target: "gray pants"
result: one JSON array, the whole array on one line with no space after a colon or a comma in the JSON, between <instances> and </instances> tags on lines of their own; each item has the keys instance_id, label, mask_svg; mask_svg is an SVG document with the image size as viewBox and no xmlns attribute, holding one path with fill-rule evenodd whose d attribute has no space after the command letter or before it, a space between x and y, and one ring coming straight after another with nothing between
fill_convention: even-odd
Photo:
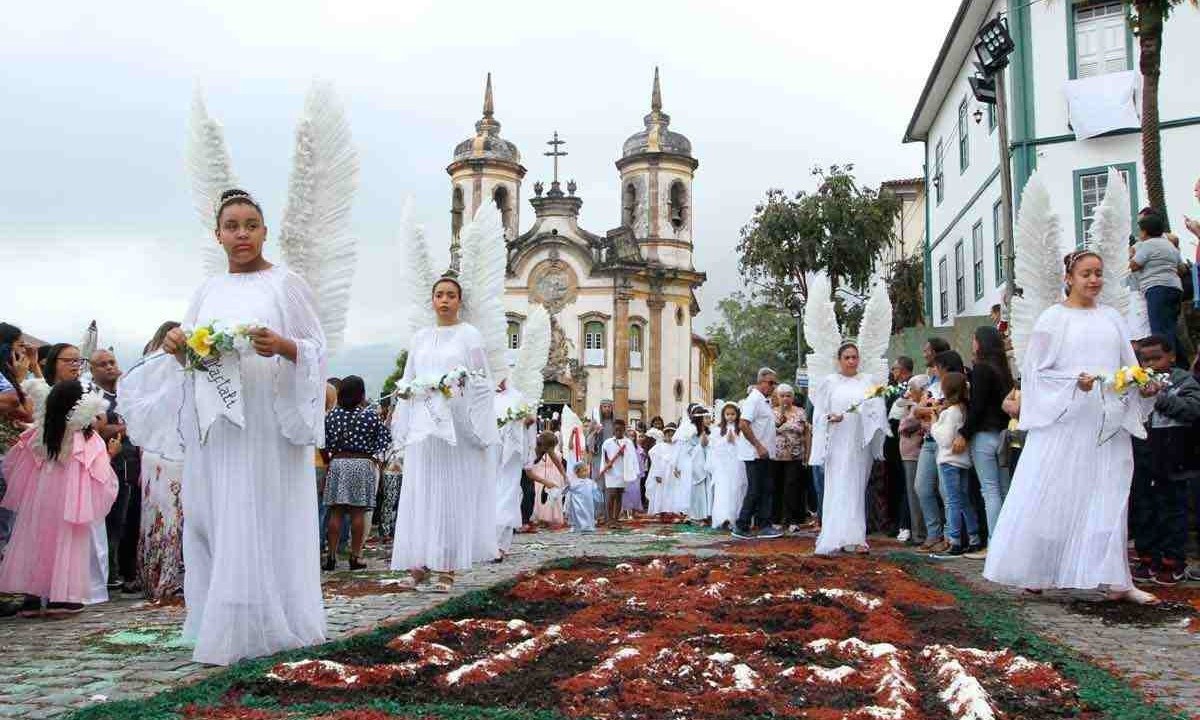
<instances>
[{"instance_id":1,"label":"gray pants","mask_svg":"<svg viewBox=\"0 0 1200 720\"><path fill-rule=\"evenodd\" d=\"M910 516L910 525L913 541L924 542L926 535L926 529L920 501L916 488L916 480L918 461L914 460L902 460L902 465L904 470L907 500Z\"/></svg>"}]
</instances>

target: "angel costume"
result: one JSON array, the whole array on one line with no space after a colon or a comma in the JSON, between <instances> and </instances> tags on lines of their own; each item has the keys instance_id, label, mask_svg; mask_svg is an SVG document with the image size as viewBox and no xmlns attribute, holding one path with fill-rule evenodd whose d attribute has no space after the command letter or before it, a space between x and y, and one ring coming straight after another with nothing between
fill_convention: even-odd
<instances>
[{"instance_id":1,"label":"angel costume","mask_svg":"<svg viewBox=\"0 0 1200 720\"><path fill-rule=\"evenodd\" d=\"M496 496L497 504L496 519L499 549L505 552L510 548L514 531L523 525L521 510L522 492L521 488L522 468L533 461L537 433L535 424L527 424L522 420L515 420L507 423L499 429L500 442L488 448L496 471ZM523 405L524 399L520 392L512 388L506 388L503 392L497 393L494 399L494 410L497 420L503 419L508 411Z\"/></svg>"},{"instance_id":2,"label":"angel costume","mask_svg":"<svg viewBox=\"0 0 1200 720\"><path fill-rule=\"evenodd\" d=\"M150 356L120 379L117 392L131 439L141 448L170 457L183 457L182 506L185 519L183 532L184 588L188 611L183 636L195 642L194 660L219 665L324 641L325 617L319 574L319 539L313 531L318 513L312 478L312 447L324 441L325 339L307 283L290 271L277 266L257 272L226 273L209 278L196 293L184 318L184 327L250 318L296 343L296 361L241 351L235 361L240 374L242 426L225 414L203 414L205 372L184 370L174 357L159 353Z\"/></svg>"},{"instance_id":3,"label":"angel costume","mask_svg":"<svg viewBox=\"0 0 1200 720\"><path fill-rule=\"evenodd\" d=\"M676 450L674 464L677 475L674 490L674 505L678 512L685 512L690 519L699 520L711 517L711 482L707 462L709 447L704 445L693 424L680 429L674 443ZM678 438L679 433L684 435L683 439Z\"/></svg>"},{"instance_id":4,"label":"angel costume","mask_svg":"<svg viewBox=\"0 0 1200 720\"><path fill-rule=\"evenodd\" d=\"M650 466L647 481L648 513L653 515L676 512L674 503L675 471L674 465L675 447L673 443L663 440L657 442L649 452Z\"/></svg>"},{"instance_id":5,"label":"angel costume","mask_svg":"<svg viewBox=\"0 0 1200 720\"><path fill-rule=\"evenodd\" d=\"M395 570L422 568L445 572L469 569L474 563L493 560L498 556L494 466L488 462L487 446L499 443L494 401L494 386L481 333L471 324L460 322L454 325L425 328L412 337L403 379L438 378L460 366L480 374L469 376L462 388L446 398L440 392L416 392L407 400L399 399L393 417L393 440L405 445L404 481L401 488L391 566Z\"/></svg>"},{"instance_id":6,"label":"angel costume","mask_svg":"<svg viewBox=\"0 0 1200 720\"><path fill-rule=\"evenodd\" d=\"M825 479L822 509L822 524L815 548L816 554L830 554L849 546L866 545L866 490L874 459L882 459L883 439L889 434L885 404L881 397L863 401L872 381L863 372L851 377L836 373L821 379L812 394L815 422L810 464L823 466ZM831 414L842 414L844 419L837 423L830 423L826 417ZM846 412L852 405L861 402L856 412Z\"/></svg>"},{"instance_id":7,"label":"angel costume","mask_svg":"<svg viewBox=\"0 0 1200 720\"><path fill-rule=\"evenodd\" d=\"M740 460L738 453L738 430L732 426L722 435L718 425L716 434L711 436L707 456L707 468L711 476L712 490L711 523L713 528L719 528L727 524L731 527L735 524L747 489L747 481L744 462Z\"/></svg>"},{"instance_id":8,"label":"angel costume","mask_svg":"<svg viewBox=\"0 0 1200 720\"><path fill-rule=\"evenodd\" d=\"M43 427L39 424L26 430L4 458L3 468L8 488L0 506L15 513L13 532L0 567L0 592L22 593L64 603L91 603L95 598L92 576L93 557L93 529L98 519L102 522L117 496L117 478L111 466L104 441L95 433L85 436L82 430L69 424L58 459L49 460L41 443ZM88 420L101 410L102 403L95 403ZM81 403L90 402L86 394Z\"/></svg>"},{"instance_id":9,"label":"angel costume","mask_svg":"<svg viewBox=\"0 0 1200 720\"><path fill-rule=\"evenodd\" d=\"M1093 589L1105 585L1117 591L1132 587L1126 547L1126 513L1133 468L1130 436L1144 437L1143 415L1151 406L1134 391L1121 397L1098 381L1090 393L1077 389L1079 373L1100 374L1137 364L1123 318L1115 309L1103 305L1090 309L1074 309L1058 303L1043 311L1030 335L1022 366L1022 401L1019 428L1029 431L1011 488L1000 513L983 574L994 582L1032 589L1055 588Z\"/></svg>"}]
</instances>

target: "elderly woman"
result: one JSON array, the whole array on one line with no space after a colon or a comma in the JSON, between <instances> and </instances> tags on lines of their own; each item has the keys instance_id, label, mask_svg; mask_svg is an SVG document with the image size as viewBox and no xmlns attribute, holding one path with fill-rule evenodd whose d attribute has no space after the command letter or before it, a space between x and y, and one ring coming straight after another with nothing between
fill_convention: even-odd
<instances>
[{"instance_id":1,"label":"elderly woman","mask_svg":"<svg viewBox=\"0 0 1200 720\"><path fill-rule=\"evenodd\" d=\"M806 486L805 463L810 451L811 430L804 407L797 405L795 391L791 385L784 384L777 386L774 396L777 433L776 440L776 455L772 467L775 474L775 520L777 525L788 528L789 533L800 530L800 525L808 521L808 511L805 505L804 492Z\"/></svg>"}]
</instances>

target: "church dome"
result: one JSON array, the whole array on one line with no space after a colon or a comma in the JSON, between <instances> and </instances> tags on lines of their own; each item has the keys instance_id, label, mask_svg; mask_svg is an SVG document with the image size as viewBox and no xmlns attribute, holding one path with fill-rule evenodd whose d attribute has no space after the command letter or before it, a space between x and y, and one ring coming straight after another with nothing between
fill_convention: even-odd
<instances>
[{"instance_id":1,"label":"church dome","mask_svg":"<svg viewBox=\"0 0 1200 720\"><path fill-rule=\"evenodd\" d=\"M644 117L645 129L632 135L624 143L621 157L625 158L646 153L666 153L691 157L692 147L689 139L682 134L669 129L670 117L662 111L662 105L659 72L656 67L652 93L651 112Z\"/></svg>"},{"instance_id":2,"label":"church dome","mask_svg":"<svg viewBox=\"0 0 1200 720\"><path fill-rule=\"evenodd\" d=\"M487 80L482 118L477 122L475 135L457 144L454 151L453 162L468 160L495 160L518 164L521 160L519 150L515 144L499 136L501 125L494 117L494 110L491 77L489 72Z\"/></svg>"}]
</instances>

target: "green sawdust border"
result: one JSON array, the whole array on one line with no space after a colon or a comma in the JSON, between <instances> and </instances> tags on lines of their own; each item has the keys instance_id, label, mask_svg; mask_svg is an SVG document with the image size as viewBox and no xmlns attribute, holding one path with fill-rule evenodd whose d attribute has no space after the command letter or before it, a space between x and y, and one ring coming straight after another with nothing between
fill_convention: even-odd
<instances>
[{"instance_id":1,"label":"green sawdust border","mask_svg":"<svg viewBox=\"0 0 1200 720\"><path fill-rule=\"evenodd\" d=\"M1077 684L1077 695L1083 703L1111 720L1189 720L1189 715L1171 710L1158 702L1146 699L1126 681L1095 665L1073 650L1044 638L1029 628L1021 616L1018 603L1010 598L973 589L945 570L939 570L936 561L910 552L893 552L883 556L924 582L955 597L961 609L971 622L992 634L1001 646L1009 647L1015 652L1035 660L1052 663L1058 671Z\"/></svg>"},{"instance_id":2,"label":"green sawdust border","mask_svg":"<svg viewBox=\"0 0 1200 720\"><path fill-rule=\"evenodd\" d=\"M1188 720L1187 716L1145 699L1123 680L1094 665L1070 649L1047 640L1030 630L1021 618L1014 600L972 589L925 557L906 552L895 552L881 556L931 586L954 596L968 620L994 635L999 643L1033 659L1051 663L1078 686L1078 696L1092 710L1098 711L1108 720ZM381 627L349 638L238 663L212 677L142 699L114 701L79 710L69 716L69 720L180 720L186 707L221 705L224 697L238 682L259 678L277 663L324 657L342 651L381 644L417 626L482 610L494 602L494 597L516 584L520 578L512 578L449 600L402 622ZM355 708L373 709L400 716L433 717L443 720L566 720L564 716L552 710L493 708L447 704L402 705L382 698L362 703L317 703L289 706L285 710L302 718ZM613 565L642 557L582 556L552 560L538 567L537 571L569 569L587 561ZM246 695L241 698L241 707L265 710L279 708L276 699Z\"/></svg>"}]
</instances>

